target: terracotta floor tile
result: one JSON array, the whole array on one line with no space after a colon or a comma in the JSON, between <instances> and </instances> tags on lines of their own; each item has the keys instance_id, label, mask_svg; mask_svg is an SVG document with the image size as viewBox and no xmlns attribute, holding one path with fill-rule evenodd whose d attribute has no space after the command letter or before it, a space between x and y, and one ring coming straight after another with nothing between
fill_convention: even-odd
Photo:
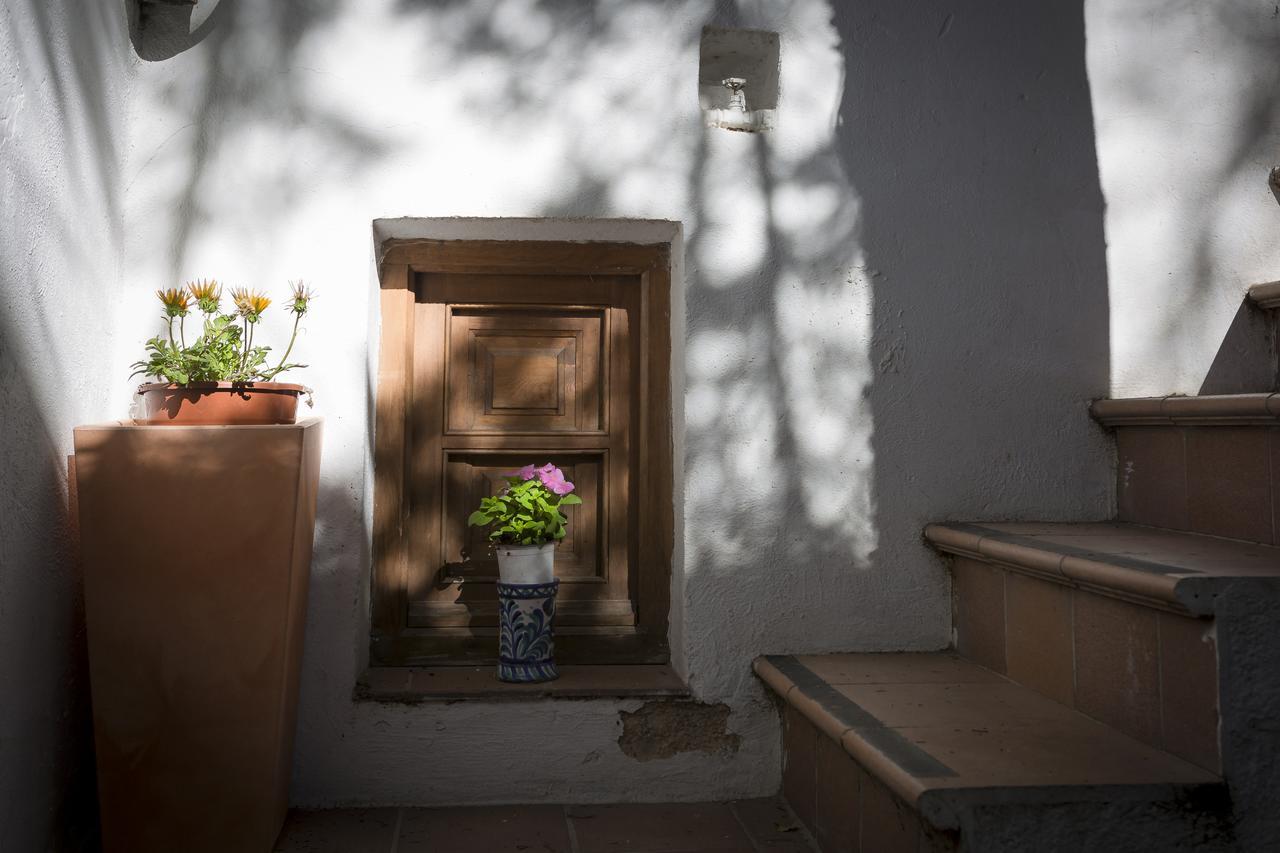
<instances>
[{"instance_id":1,"label":"terracotta floor tile","mask_svg":"<svg viewBox=\"0 0 1280 853\"><path fill-rule=\"evenodd\" d=\"M1005 625L1004 572L989 565L965 558L956 557L953 562L953 620L956 636L956 647L961 655L1002 674L1006 667L1005 644Z\"/></svg>"},{"instance_id":2,"label":"terracotta floor tile","mask_svg":"<svg viewBox=\"0 0 1280 853\"><path fill-rule=\"evenodd\" d=\"M1125 524L1113 522L1074 523L1068 522L983 522L978 526L1005 533L1023 536L1058 535L1084 535L1097 536L1122 535L1134 528Z\"/></svg>"},{"instance_id":3,"label":"terracotta floor tile","mask_svg":"<svg viewBox=\"0 0 1280 853\"><path fill-rule=\"evenodd\" d=\"M1218 687L1216 646L1211 634L1212 622L1161 613L1159 617L1163 748L1204 768L1218 773L1220 767L1218 744Z\"/></svg>"},{"instance_id":4,"label":"terracotta floor tile","mask_svg":"<svg viewBox=\"0 0 1280 853\"><path fill-rule=\"evenodd\" d=\"M1261 544L1241 542L1170 531L1135 530L1127 535L1106 537L1046 536L1038 538L1049 544L1061 544L1090 550L1099 554L1094 560L1108 557L1127 558L1166 567L1175 575L1180 568L1188 573L1203 573L1217 575L1244 572L1255 574L1280 573L1280 549Z\"/></svg>"},{"instance_id":5,"label":"terracotta floor tile","mask_svg":"<svg viewBox=\"0 0 1280 853\"><path fill-rule=\"evenodd\" d=\"M865 774L839 743L824 738L819 741L817 759L816 799L814 836L824 853L858 853L860 826L860 790L864 782Z\"/></svg>"},{"instance_id":6,"label":"terracotta floor tile","mask_svg":"<svg viewBox=\"0 0 1280 853\"><path fill-rule=\"evenodd\" d=\"M815 769L817 742L821 736L815 727L789 704L784 711L783 795L791 808L810 831L814 828L815 788Z\"/></svg>"},{"instance_id":7,"label":"terracotta floor tile","mask_svg":"<svg viewBox=\"0 0 1280 853\"><path fill-rule=\"evenodd\" d=\"M1072 641L1071 592L1067 587L1010 572L1006 582L1007 674L1011 678L1064 705L1072 705L1074 690L1074 653Z\"/></svg>"},{"instance_id":8,"label":"terracotta floor tile","mask_svg":"<svg viewBox=\"0 0 1280 853\"><path fill-rule=\"evenodd\" d=\"M523 853L534 850L544 853L570 853L571 847L563 808L558 805L409 809L404 811L400 837L397 849L398 853Z\"/></svg>"},{"instance_id":9,"label":"terracotta floor tile","mask_svg":"<svg viewBox=\"0 0 1280 853\"><path fill-rule=\"evenodd\" d=\"M886 726L892 728L944 725L974 728L997 725L1009 726L1018 725L1034 726L1061 720L1072 713L1069 709L1017 684L1007 682L995 684L840 685L837 689L855 702Z\"/></svg>"},{"instance_id":10,"label":"terracotta floor tile","mask_svg":"<svg viewBox=\"0 0 1280 853\"><path fill-rule=\"evenodd\" d=\"M379 809L348 809L313 811L291 811L275 848L276 853L390 853L397 821L397 810L392 808Z\"/></svg>"},{"instance_id":11,"label":"terracotta floor tile","mask_svg":"<svg viewBox=\"0 0 1280 853\"><path fill-rule=\"evenodd\" d=\"M831 684L914 683L953 683L1002 681L999 675L972 663L953 653L941 652L937 653L889 654L845 654L796 656L796 660Z\"/></svg>"},{"instance_id":12,"label":"terracotta floor tile","mask_svg":"<svg viewBox=\"0 0 1280 853\"><path fill-rule=\"evenodd\" d=\"M568 813L573 825L580 853L683 853L687 851L753 851L752 843L727 803L699 803L695 804L642 804L568 807Z\"/></svg>"},{"instance_id":13,"label":"terracotta floor tile","mask_svg":"<svg viewBox=\"0 0 1280 853\"><path fill-rule=\"evenodd\" d=\"M1117 486L1118 518L1123 521L1168 528L1189 529L1185 446L1183 431L1177 428L1159 427L1127 427L1116 430L1117 454Z\"/></svg>"},{"instance_id":14,"label":"terracotta floor tile","mask_svg":"<svg viewBox=\"0 0 1280 853\"><path fill-rule=\"evenodd\" d=\"M1075 705L1079 710L1147 743L1160 743L1160 703L1156 611L1107 597L1077 591L1074 595L1074 633L1076 676Z\"/></svg>"},{"instance_id":15,"label":"terracotta floor tile","mask_svg":"<svg viewBox=\"0 0 1280 853\"><path fill-rule=\"evenodd\" d=\"M952 769L957 775L928 780L929 788L1018 786L1029 785L1084 785L1213 782L1214 777L1203 769L1140 742L1070 710L1067 717L1055 722L1009 728L946 725L899 729L901 734Z\"/></svg>"},{"instance_id":16,"label":"terracotta floor tile","mask_svg":"<svg viewBox=\"0 0 1280 853\"><path fill-rule=\"evenodd\" d=\"M815 853L799 820L780 797L738 801L729 804L740 822L761 853Z\"/></svg>"}]
</instances>

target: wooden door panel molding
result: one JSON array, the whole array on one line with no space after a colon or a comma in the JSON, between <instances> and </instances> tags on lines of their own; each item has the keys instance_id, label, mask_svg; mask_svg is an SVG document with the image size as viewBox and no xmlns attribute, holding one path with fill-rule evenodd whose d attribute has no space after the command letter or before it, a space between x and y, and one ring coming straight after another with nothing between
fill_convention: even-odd
<instances>
[{"instance_id":1,"label":"wooden door panel molding","mask_svg":"<svg viewBox=\"0 0 1280 853\"><path fill-rule=\"evenodd\" d=\"M601 340L605 333L605 313L597 309L587 314L528 315L511 308L498 312L450 309L447 360L448 389L446 421L448 433L485 432L601 432L606 419L602 414L600 380L605 368Z\"/></svg>"},{"instance_id":2,"label":"wooden door panel molding","mask_svg":"<svg viewBox=\"0 0 1280 853\"><path fill-rule=\"evenodd\" d=\"M556 566L561 585L557 646L565 662L651 662L665 661L673 526L669 362L670 248L623 244L448 241L388 241L382 245L382 327L375 424L374 598L371 658L376 665L469 664L493 658L496 565L480 532L464 524L481 495L493 493L504 473L530 461L555 461L576 484L584 503L570 510L570 534L558 549Z\"/></svg>"}]
</instances>

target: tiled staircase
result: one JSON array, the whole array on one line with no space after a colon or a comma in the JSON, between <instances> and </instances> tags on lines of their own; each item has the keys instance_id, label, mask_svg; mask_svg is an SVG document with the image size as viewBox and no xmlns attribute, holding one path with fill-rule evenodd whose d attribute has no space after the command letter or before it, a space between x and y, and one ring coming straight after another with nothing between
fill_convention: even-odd
<instances>
[{"instance_id":1,"label":"tiled staircase","mask_svg":"<svg viewBox=\"0 0 1280 853\"><path fill-rule=\"evenodd\" d=\"M785 705L784 794L826 853L918 851L1280 851L1280 392L1211 397L1179 397L1098 401L1091 414L1116 436L1118 518L1107 523L941 523L928 526L924 536L951 561L954 649L948 652L762 657L754 668Z\"/></svg>"}]
</instances>

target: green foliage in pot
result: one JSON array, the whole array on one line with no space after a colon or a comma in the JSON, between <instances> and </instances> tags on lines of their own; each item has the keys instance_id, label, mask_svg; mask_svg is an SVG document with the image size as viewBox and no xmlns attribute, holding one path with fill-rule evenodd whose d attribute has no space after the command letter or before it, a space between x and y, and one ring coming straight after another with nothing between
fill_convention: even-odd
<instances>
[{"instance_id":1,"label":"green foliage in pot","mask_svg":"<svg viewBox=\"0 0 1280 853\"><path fill-rule=\"evenodd\" d=\"M302 281L290 282L291 298L286 309L295 316L292 335L284 355L274 367L268 366L269 347L254 344L254 330L272 301L260 292L241 288L230 290L235 313L221 313L223 286L214 280L201 280L185 286L156 292L164 307L168 335L154 337L146 343L148 358L135 363L133 376L142 375L181 385L199 382L225 382L244 383L273 380L284 371L307 366L287 362L299 332L301 320L315 295ZM194 305L204 316L201 334L189 346L185 336L185 321Z\"/></svg>"},{"instance_id":2,"label":"green foliage in pot","mask_svg":"<svg viewBox=\"0 0 1280 853\"><path fill-rule=\"evenodd\" d=\"M563 539L566 533L567 518L560 512L560 507L581 504L581 499L572 493L574 484L567 481L562 471L550 463L540 467L529 465L506 476L508 484L498 495L482 498L479 509L470 515L468 525L492 527L487 537L494 542L511 545L541 545Z\"/></svg>"}]
</instances>

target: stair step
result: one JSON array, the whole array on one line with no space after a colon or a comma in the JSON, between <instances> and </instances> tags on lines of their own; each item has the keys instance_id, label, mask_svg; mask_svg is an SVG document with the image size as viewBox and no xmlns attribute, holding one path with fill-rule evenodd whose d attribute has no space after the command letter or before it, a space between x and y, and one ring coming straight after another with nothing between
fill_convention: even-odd
<instances>
[{"instance_id":1,"label":"stair step","mask_svg":"<svg viewBox=\"0 0 1280 853\"><path fill-rule=\"evenodd\" d=\"M1090 407L1094 419L1115 432L1117 515L1119 521L1280 545L1280 392L1231 395L1098 400Z\"/></svg>"},{"instance_id":2,"label":"stair step","mask_svg":"<svg viewBox=\"0 0 1280 853\"><path fill-rule=\"evenodd\" d=\"M921 828L904 832L899 849L1003 849L991 832L1013 839L1020 821L1051 839L1054 821L1088 821L1123 804L1123 811L1147 815L1139 838L1124 840L1124 826L1108 827L1108 847L1093 848L1070 832L1068 847L1040 844L1037 849L1173 849L1193 835L1196 843L1212 843L1219 828L1210 816L1224 791L1219 776L1139 741L950 652L761 657L754 662L755 671L788 705L788 773L805 761L800 744L807 724L851 759L869 783L889 790L900 807L918 815ZM824 776L837 777L830 767L813 782L815 803L792 802L798 814L818 824L811 827L820 841L851 819L839 809L822 811ZM791 798L807 799L806 780L789 783ZM858 801L865 812L873 798L864 792Z\"/></svg>"},{"instance_id":3,"label":"stair step","mask_svg":"<svg viewBox=\"0 0 1280 853\"><path fill-rule=\"evenodd\" d=\"M1189 615L1212 616L1215 597L1234 582L1244 578L1280 580L1280 548L1257 543L1116 522L1078 524L1064 523L992 523L933 523L925 528L925 537L940 551L980 560L1035 577Z\"/></svg>"},{"instance_id":4,"label":"stair step","mask_svg":"<svg viewBox=\"0 0 1280 853\"><path fill-rule=\"evenodd\" d=\"M1264 309L1280 309L1280 281L1257 284L1251 286L1248 291L1249 297L1260 307Z\"/></svg>"}]
</instances>

